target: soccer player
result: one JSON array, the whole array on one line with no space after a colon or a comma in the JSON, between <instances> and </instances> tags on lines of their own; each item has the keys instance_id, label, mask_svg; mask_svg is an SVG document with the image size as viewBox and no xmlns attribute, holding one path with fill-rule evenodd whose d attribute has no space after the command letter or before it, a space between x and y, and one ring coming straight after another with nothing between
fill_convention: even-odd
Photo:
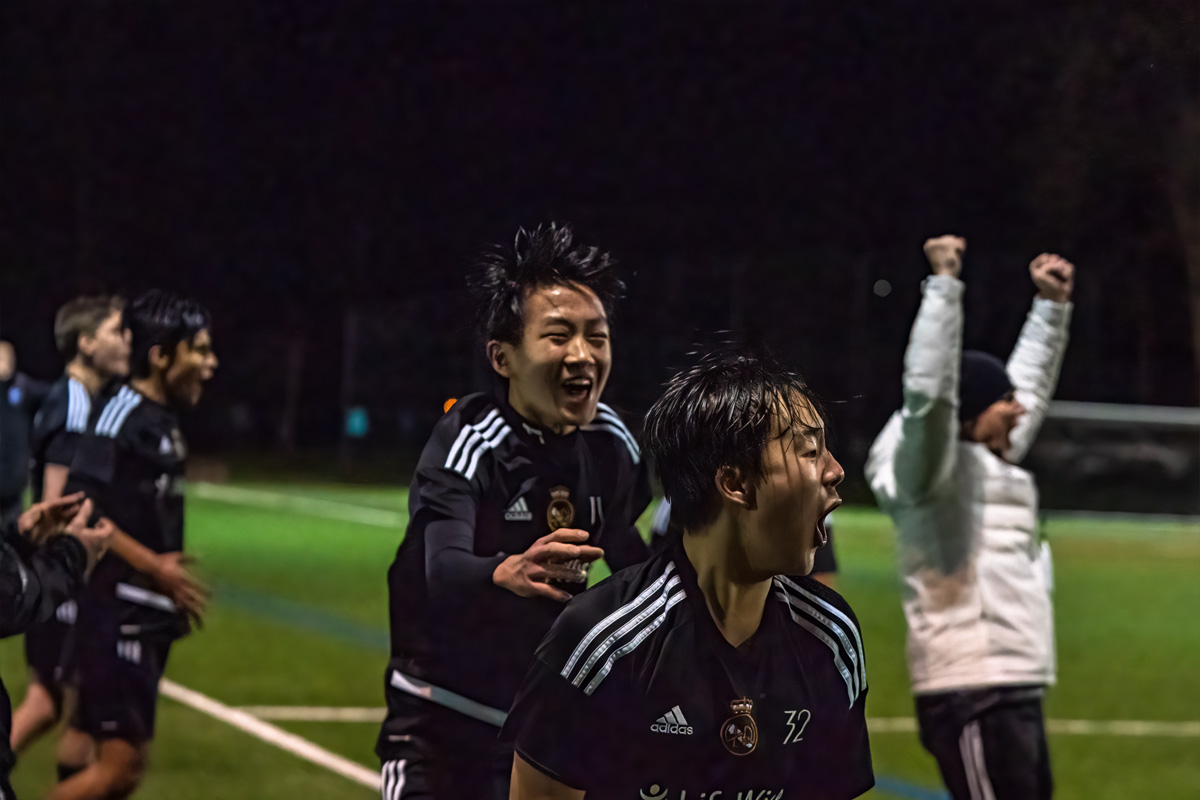
<instances>
[{"instance_id":1,"label":"soccer player","mask_svg":"<svg viewBox=\"0 0 1200 800\"><path fill-rule=\"evenodd\" d=\"M825 518L825 541L816 549L811 576L831 588L836 588L837 561L834 546L834 534L833 513ZM682 536L682 530L678 523L672 520L670 500L664 498L655 510L651 524L651 548L656 551L668 546L673 537Z\"/></svg>"},{"instance_id":2,"label":"soccer player","mask_svg":"<svg viewBox=\"0 0 1200 800\"><path fill-rule=\"evenodd\" d=\"M963 318L961 268L966 241L952 235L926 241L924 250L932 268L905 355L903 381L904 406L892 416L872 446L865 471L880 505L895 521L903 583L903 604L908 626L908 661L922 743L937 760L944 782L956 800L1036 800L1051 797L1052 779L1043 721L1042 694L1055 679L1050 553L1038 534L1038 497L1033 475L1016 466L1032 444L1053 396L1068 338L1074 266L1057 255L1039 254L1029 269L1038 292L1007 365L987 354L962 350Z\"/></svg>"},{"instance_id":3,"label":"soccer player","mask_svg":"<svg viewBox=\"0 0 1200 800\"><path fill-rule=\"evenodd\" d=\"M497 391L461 397L437 424L416 468L409 495L410 524L389 573L392 657L384 679L388 713L378 740L385 799L488 800L506 798L512 759L511 742L497 740L500 727L536 647L567 601L585 587L587 565L603 556L615 569L639 562L649 553L633 525L650 500L648 475L633 436L615 412L600 400L612 366L609 318L622 287L607 253L576 243L569 226L551 225L518 234L513 248L487 254L475 285L488 358L497 378Z\"/></svg>"},{"instance_id":4,"label":"soccer player","mask_svg":"<svg viewBox=\"0 0 1200 800\"><path fill-rule=\"evenodd\" d=\"M94 528L86 527L93 505L80 494L71 496L34 504L17 518L3 524L0 534L0 637L13 636L50 617L61 604L81 591L88 572L102 556L113 529L103 521ZM0 798L15 797L8 781L15 757L8 743L8 730L11 722L7 692L0 682Z\"/></svg>"},{"instance_id":5,"label":"soccer player","mask_svg":"<svg viewBox=\"0 0 1200 800\"><path fill-rule=\"evenodd\" d=\"M809 577L815 551L825 537L824 519L840 503L837 488L845 473L826 446L822 412L804 382L763 357L732 351L714 353L674 378L646 416L643 439L685 534L643 565L621 571L571 601L542 643L504 729L516 737L510 798L518 800L603 800L755 797L843 800L865 794L874 784L864 711L867 688L862 635L853 611L837 593Z\"/></svg>"},{"instance_id":6,"label":"soccer player","mask_svg":"<svg viewBox=\"0 0 1200 800\"><path fill-rule=\"evenodd\" d=\"M212 347L209 312L194 302L153 290L135 299L124 312L131 339L131 381L117 385L96 402L88 430L78 443L68 478L67 491L83 490L96 503L99 515L115 524L111 554L96 569L80 602L77 626L79 681L77 727L98 741L97 756L86 768L58 784L49 796L54 800L125 798L137 788L144 772L148 745L153 738L158 687L172 642L187 633L203 612L203 591L184 567L184 479L187 448L179 427L179 412L195 406L218 364Z\"/></svg>"},{"instance_id":7,"label":"soccer player","mask_svg":"<svg viewBox=\"0 0 1200 800\"><path fill-rule=\"evenodd\" d=\"M32 500L53 500L61 497L77 442L85 430L90 413L91 397L114 377L128 375L129 347L128 334L122 320L122 300L108 297L80 297L66 303L55 316L54 331L56 346L66 365L64 375L52 385L35 416L30 437ZM31 678L24 699L13 715L11 746L18 753L64 716L69 717L74 698L74 680L69 663L64 662L64 645L77 613L76 601L69 600L47 621L28 630L25 635L25 652ZM59 780L85 766L93 744L78 731L68 730L58 743Z\"/></svg>"}]
</instances>

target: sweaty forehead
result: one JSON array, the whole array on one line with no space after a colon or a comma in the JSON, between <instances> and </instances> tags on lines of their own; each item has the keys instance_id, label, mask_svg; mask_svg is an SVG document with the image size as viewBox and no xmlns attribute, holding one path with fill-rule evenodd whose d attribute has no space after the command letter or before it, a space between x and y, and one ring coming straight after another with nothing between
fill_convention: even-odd
<instances>
[{"instance_id":1,"label":"sweaty forehead","mask_svg":"<svg viewBox=\"0 0 1200 800\"><path fill-rule=\"evenodd\" d=\"M820 413L809 398L798 392L793 392L786 402L781 399L776 405L773 424L773 433L778 436L786 433L791 437L820 435L824 433L825 423Z\"/></svg>"},{"instance_id":2,"label":"sweaty forehead","mask_svg":"<svg viewBox=\"0 0 1200 800\"><path fill-rule=\"evenodd\" d=\"M563 320L577 324L582 324L607 321L603 305L595 293L586 287L578 284L566 285L545 285L530 291L526 298L524 311L527 324L543 324L557 320Z\"/></svg>"}]
</instances>

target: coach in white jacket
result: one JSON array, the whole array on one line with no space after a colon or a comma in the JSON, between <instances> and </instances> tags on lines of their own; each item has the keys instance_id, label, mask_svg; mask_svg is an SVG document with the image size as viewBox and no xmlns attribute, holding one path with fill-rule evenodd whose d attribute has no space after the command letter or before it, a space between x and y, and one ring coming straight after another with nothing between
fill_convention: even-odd
<instances>
[{"instance_id":1,"label":"coach in white jacket","mask_svg":"<svg viewBox=\"0 0 1200 800\"><path fill-rule=\"evenodd\" d=\"M880 505L895 520L908 636L907 655L923 745L934 755L954 800L1032 800L1051 797L1052 781L1042 715L1041 695L1055 680L1050 554L1037 532L1038 495L1032 474L1017 466L1034 440L1055 389L1068 336L1074 266L1056 255L1040 254L1029 267L1038 293L1007 365L984 353L962 351L963 283L958 279L966 240L947 235L927 241L924 248L934 274L923 284L923 297L904 358L903 407L892 416L872 446L865 471Z\"/></svg>"}]
</instances>

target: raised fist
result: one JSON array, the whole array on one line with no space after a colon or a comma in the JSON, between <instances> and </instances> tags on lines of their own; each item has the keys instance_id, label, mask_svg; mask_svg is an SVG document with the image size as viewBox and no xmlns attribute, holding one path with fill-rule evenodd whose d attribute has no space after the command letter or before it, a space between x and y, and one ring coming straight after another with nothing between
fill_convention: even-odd
<instances>
[{"instance_id":1,"label":"raised fist","mask_svg":"<svg viewBox=\"0 0 1200 800\"><path fill-rule=\"evenodd\" d=\"M1030 273L1041 297L1057 302L1064 303L1069 301L1073 290L1074 276L1074 265L1057 254L1041 253L1030 263Z\"/></svg>"},{"instance_id":2,"label":"raised fist","mask_svg":"<svg viewBox=\"0 0 1200 800\"><path fill-rule=\"evenodd\" d=\"M957 278L961 271L963 254L966 248L966 240L961 237L950 235L945 235L929 239L924 243L924 252L931 266L934 275L949 275Z\"/></svg>"}]
</instances>

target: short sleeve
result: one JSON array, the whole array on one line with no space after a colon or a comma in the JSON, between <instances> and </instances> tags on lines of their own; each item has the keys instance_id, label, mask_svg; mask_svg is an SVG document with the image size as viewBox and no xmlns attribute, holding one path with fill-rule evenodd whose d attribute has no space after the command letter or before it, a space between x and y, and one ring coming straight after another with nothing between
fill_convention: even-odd
<instances>
[{"instance_id":1,"label":"short sleeve","mask_svg":"<svg viewBox=\"0 0 1200 800\"><path fill-rule=\"evenodd\" d=\"M44 456L44 463L70 467L73 461L75 451L82 437L80 433L62 428L50 435L46 442Z\"/></svg>"},{"instance_id":2,"label":"short sleeve","mask_svg":"<svg viewBox=\"0 0 1200 800\"><path fill-rule=\"evenodd\" d=\"M827 749L824 761L830 768L822 772L824 791L820 796L835 800L850 800L858 797L870 790L875 783L865 712L866 694L865 689L849 709L837 734L826 741Z\"/></svg>"},{"instance_id":3,"label":"short sleeve","mask_svg":"<svg viewBox=\"0 0 1200 800\"><path fill-rule=\"evenodd\" d=\"M545 774L566 785L578 789L592 788L597 778L614 763L620 737L616 709L620 708L620 680L611 676L590 695L567 679L563 667L547 659L558 660L547 651L552 632L540 649L517 695L501 737L514 742L515 750L527 761Z\"/></svg>"},{"instance_id":4,"label":"short sleeve","mask_svg":"<svg viewBox=\"0 0 1200 800\"><path fill-rule=\"evenodd\" d=\"M115 477L118 443L112 438L87 434L79 437L70 465L70 470L64 493L69 494L82 490L93 502L96 516L103 516L105 506L109 498L109 489Z\"/></svg>"}]
</instances>

